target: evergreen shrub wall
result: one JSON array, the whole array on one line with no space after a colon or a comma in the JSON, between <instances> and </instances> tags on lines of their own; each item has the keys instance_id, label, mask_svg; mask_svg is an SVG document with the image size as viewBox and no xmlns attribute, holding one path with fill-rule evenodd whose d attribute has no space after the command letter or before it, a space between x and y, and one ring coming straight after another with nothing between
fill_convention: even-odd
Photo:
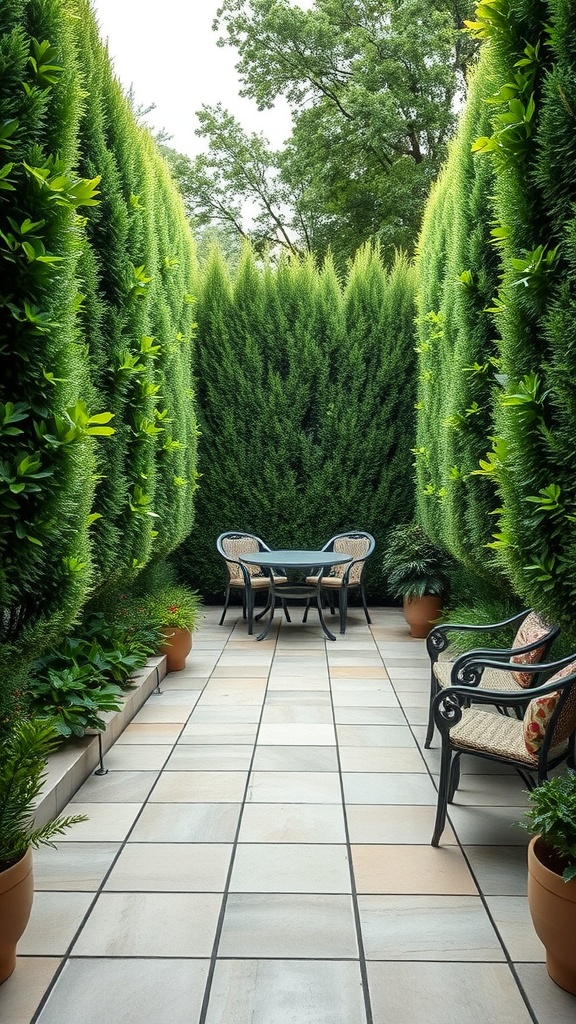
<instances>
[{"instance_id":1,"label":"evergreen shrub wall","mask_svg":"<svg viewBox=\"0 0 576 1024\"><path fill-rule=\"evenodd\" d=\"M437 360L421 351L418 447L429 449L427 473L425 453L419 452L418 508L423 521L436 524L441 538L453 552L482 574L482 564L500 573L502 593L510 589L523 604L532 605L564 625L566 634L574 637L576 489L573 476L576 405L575 304L576 299L575 224L576 11L569 0L519 0L514 4L498 0L479 6L473 29L485 42L461 132L462 148L456 142L442 182L457 199L451 213L440 211L437 192L431 200L421 244L421 265L433 268L429 281L423 268L420 293L421 343L427 344L425 316L441 313L443 356ZM459 223L470 202L476 203L476 221L485 235L475 239L474 259L448 249L445 273L435 257L439 236L454 224L454 239L463 238ZM478 384L478 393L462 393L459 336L469 347L467 379ZM453 455L455 469L464 469L465 481L450 480ZM443 408L435 434L430 409ZM476 293L480 302L464 304L457 297ZM442 394L459 397L449 408ZM449 499L461 487L461 499Z\"/></svg>"},{"instance_id":2,"label":"evergreen shrub wall","mask_svg":"<svg viewBox=\"0 0 576 1024\"><path fill-rule=\"evenodd\" d=\"M360 250L344 284L340 283L329 261L319 271L311 259L281 261L277 267L261 267L247 247L234 277L216 248L198 277L197 344L196 369L201 426L196 525L190 539L179 551L179 563L186 579L213 596L222 592L225 571L214 544L219 533L230 528L255 532L273 547L321 547L333 534L350 528L368 529L381 547L389 527L412 516L412 448L414 441L414 272L400 256L392 269L385 270L376 250ZM369 566L372 594L384 592L376 555Z\"/></svg>"},{"instance_id":3,"label":"evergreen shrub wall","mask_svg":"<svg viewBox=\"0 0 576 1024\"><path fill-rule=\"evenodd\" d=\"M485 49L469 84L467 104L446 165L430 196L419 244L418 337L419 369L418 380L418 426L415 452L418 516L432 538L442 545L475 576L491 579L499 572L494 555L485 548L494 527L490 514L497 502L493 481L476 474L493 421L493 400L500 363L497 335L489 308L497 285L498 263L492 232L493 213L489 201L494 175L490 162L479 160L470 150L481 129L489 123L491 109L484 99L493 91L494 75L492 53Z\"/></svg>"},{"instance_id":4,"label":"evergreen shrub wall","mask_svg":"<svg viewBox=\"0 0 576 1024\"><path fill-rule=\"evenodd\" d=\"M114 76L87 0L6 0L0 6L0 656L0 718L31 661L64 635L91 593L128 583L145 563L172 550L191 529L196 471L196 424L193 411L190 349L194 311L190 289L194 257L193 244L181 203L164 164L147 132L139 127Z\"/></svg>"},{"instance_id":5,"label":"evergreen shrub wall","mask_svg":"<svg viewBox=\"0 0 576 1024\"><path fill-rule=\"evenodd\" d=\"M115 433L107 446L106 470L96 484L94 542L98 579L95 589L125 586L151 558L158 559L173 549L191 530L194 506L196 443L190 344L194 326L193 298L190 292L194 258L193 242L181 202L166 166L146 130L137 126L132 110L112 72L106 49L101 45L88 3L82 0L88 96L80 128L81 165L89 174L96 170L101 174L102 202L88 213L87 233L90 245L93 304L86 312L85 324L98 394L103 405L114 413Z\"/></svg>"},{"instance_id":6,"label":"evergreen shrub wall","mask_svg":"<svg viewBox=\"0 0 576 1024\"><path fill-rule=\"evenodd\" d=\"M75 313L78 303L78 264L85 242L83 218L87 204L94 202L98 181L84 181L78 171L77 127L81 108L80 82L75 43L70 22L62 17L60 2L33 3L13 0L0 6L0 560L0 686L7 688L26 663L63 631L86 596L90 578L88 527L95 463L88 408L97 411L84 342Z\"/></svg>"}]
</instances>

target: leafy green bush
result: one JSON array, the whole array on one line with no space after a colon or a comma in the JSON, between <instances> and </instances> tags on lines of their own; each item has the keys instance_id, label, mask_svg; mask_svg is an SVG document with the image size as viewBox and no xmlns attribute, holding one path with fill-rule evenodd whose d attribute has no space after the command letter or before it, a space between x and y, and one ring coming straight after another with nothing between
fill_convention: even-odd
<instances>
[{"instance_id":1,"label":"leafy green bush","mask_svg":"<svg viewBox=\"0 0 576 1024\"><path fill-rule=\"evenodd\" d=\"M137 610L145 622L150 623L157 627L173 627L185 629L192 631L196 628L202 603L201 599L197 592L192 591L184 586L171 586L146 596L137 604Z\"/></svg>"},{"instance_id":2,"label":"leafy green bush","mask_svg":"<svg viewBox=\"0 0 576 1024\"><path fill-rule=\"evenodd\" d=\"M105 726L100 716L102 712L115 711L121 709L123 689L129 688L132 675L145 664L148 656L156 651L161 638L159 631L147 617L136 625L116 622L108 623L102 613L92 613L72 636L37 660L32 666L30 681L30 712L37 717L51 719L61 737L82 736L87 728L102 730Z\"/></svg>"},{"instance_id":3,"label":"leafy green bush","mask_svg":"<svg viewBox=\"0 0 576 1024\"><path fill-rule=\"evenodd\" d=\"M522 826L540 837L545 845L556 853L560 859L565 881L576 880L576 772L568 769L565 773L540 784L529 793L531 807L526 813L526 821L519 822Z\"/></svg>"},{"instance_id":4,"label":"leafy green bush","mask_svg":"<svg viewBox=\"0 0 576 1024\"><path fill-rule=\"evenodd\" d=\"M53 723L58 735L64 738L75 736L82 737L88 728L101 731L105 729L105 723L100 716L103 712L118 711L122 708L122 690L119 686L109 683L97 682L90 667L78 668L74 667L57 670L47 668L38 678L33 679L30 686L32 711L38 719L47 719Z\"/></svg>"},{"instance_id":5,"label":"leafy green bush","mask_svg":"<svg viewBox=\"0 0 576 1024\"><path fill-rule=\"evenodd\" d=\"M427 594L443 594L447 588L451 561L445 551L433 543L422 528L416 523L399 526L390 531L386 538L382 563L382 569L387 579L389 591L394 597L421 597Z\"/></svg>"}]
</instances>

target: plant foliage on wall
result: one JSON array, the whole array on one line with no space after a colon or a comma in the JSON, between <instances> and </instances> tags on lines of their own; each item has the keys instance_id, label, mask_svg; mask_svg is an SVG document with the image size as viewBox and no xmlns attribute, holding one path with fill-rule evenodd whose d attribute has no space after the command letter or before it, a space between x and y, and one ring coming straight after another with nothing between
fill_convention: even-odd
<instances>
[{"instance_id":1,"label":"plant foliage on wall","mask_svg":"<svg viewBox=\"0 0 576 1024\"><path fill-rule=\"evenodd\" d=\"M191 528L196 477L196 425L193 406L191 343L195 315L190 289L195 250L183 208L166 167L147 131L139 126L114 76L87 0L12 0L0 6L0 667L4 697L17 684L28 664L64 635L91 593L129 581L149 559L162 557L184 538Z\"/></svg>"},{"instance_id":2,"label":"plant foliage on wall","mask_svg":"<svg viewBox=\"0 0 576 1024\"><path fill-rule=\"evenodd\" d=\"M492 297L485 307L492 320L495 341L480 346L475 362L497 378L490 401L477 411L463 410L466 418L482 421L486 444L471 475L496 494L491 510L478 506L485 542L478 533L472 556L477 562L492 552L515 593L524 603L533 605L574 632L572 611L576 597L576 488L573 471L576 406L575 327L576 301L575 222L576 179L574 175L576 104L576 12L569 0L523 1L513 5L504 0L489 0L479 5L471 30L484 41L476 82L482 84L482 112L478 112L471 149L478 166L492 183L484 186L483 195L492 243L479 250L476 266L461 266L460 279L465 288L474 287L482 272L492 284ZM444 483L446 462L437 454L448 451L450 433L457 424L441 425L438 441L434 445L425 410L420 414L419 445L432 447L432 484ZM458 355L454 332L458 317L456 303L447 304L442 330L450 334L446 358ZM422 263L439 240L435 232L423 238ZM446 171L461 180L466 153ZM445 521L440 519L444 541L455 542ZM441 309L427 297L424 313ZM480 77L490 67L490 83ZM421 358L421 379L427 368ZM430 401L440 400L436 391Z\"/></svg>"}]
</instances>

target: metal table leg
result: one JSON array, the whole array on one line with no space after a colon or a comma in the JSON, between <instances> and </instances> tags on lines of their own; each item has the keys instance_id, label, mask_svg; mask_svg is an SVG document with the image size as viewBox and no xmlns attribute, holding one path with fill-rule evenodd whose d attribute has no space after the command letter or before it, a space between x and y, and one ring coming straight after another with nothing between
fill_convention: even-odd
<instances>
[{"instance_id":1,"label":"metal table leg","mask_svg":"<svg viewBox=\"0 0 576 1024\"><path fill-rule=\"evenodd\" d=\"M327 638L332 641L336 641L336 636L330 631L326 625L322 611L321 590L321 586L318 584L316 597L318 613L321 627Z\"/></svg>"},{"instance_id":2,"label":"metal table leg","mask_svg":"<svg viewBox=\"0 0 576 1024\"><path fill-rule=\"evenodd\" d=\"M296 586L292 588L282 585L277 592L272 581L270 587L270 600L271 604L269 617L265 627L261 633L255 638L259 641L264 640L267 636L274 617L275 606L277 596L282 600L291 598L301 600L305 600L309 593L312 598L315 592L318 614L321 627L325 636L331 641L335 641L336 637L328 628L325 622L322 610L320 587Z\"/></svg>"},{"instance_id":3,"label":"metal table leg","mask_svg":"<svg viewBox=\"0 0 576 1024\"><path fill-rule=\"evenodd\" d=\"M262 632L257 637L257 642L265 639L268 633L274 617L276 598L273 581L271 577L269 593L270 609L270 614L267 622Z\"/></svg>"}]
</instances>

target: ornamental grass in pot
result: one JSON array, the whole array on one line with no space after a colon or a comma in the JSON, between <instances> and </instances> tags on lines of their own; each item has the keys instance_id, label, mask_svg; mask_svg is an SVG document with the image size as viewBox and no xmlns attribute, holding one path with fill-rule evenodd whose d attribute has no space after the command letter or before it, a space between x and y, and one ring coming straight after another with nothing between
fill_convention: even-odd
<instances>
[{"instance_id":1,"label":"ornamental grass in pot","mask_svg":"<svg viewBox=\"0 0 576 1024\"><path fill-rule=\"evenodd\" d=\"M382 562L382 568L387 579L389 592L393 597L402 598L404 614L410 628L410 635L424 639L442 613L442 596L447 589L451 559L445 551L433 543L422 528L416 523L398 525L387 535L385 552Z\"/></svg>"},{"instance_id":2,"label":"ornamental grass in pot","mask_svg":"<svg viewBox=\"0 0 576 1024\"><path fill-rule=\"evenodd\" d=\"M546 964L549 975L559 986L572 994L576 994L576 771L568 770L563 774L538 785L529 795L531 806L522 825L534 834L528 848L528 896L530 911L535 929L546 949Z\"/></svg>"},{"instance_id":3,"label":"ornamental grass in pot","mask_svg":"<svg viewBox=\"0 0 576 1024\"><path fill-rule=\"evenodd\" d=\"M0 985L12 974L16 963L16 946L28 922L32 905L34 885L33 880L32 850L44 844L54 846L53 837L63 834L68 827L87 818L83 815L60 817L39 827L34 824L35 803L46 777L44 771L48 756L59 746L60 738L51 722L36 720L18 720L4 739L0 757Z\"/></svg>"},{"instance_id":4,"label":"ornamental grass in pot","mask_svg":"<svg viewBox=\"0 0 576 1024\"><path fill-rule=\"evenodd\" d=\"M150 595L146 602L146 612L153 622L159 626L165 640L159 650L159 654L167 656L167 668L169 672L185 669L186 659L192 647L192 632L197 627L202 602L198 593L184 586L171 585Z\"/></svg>"}]
</instances>

